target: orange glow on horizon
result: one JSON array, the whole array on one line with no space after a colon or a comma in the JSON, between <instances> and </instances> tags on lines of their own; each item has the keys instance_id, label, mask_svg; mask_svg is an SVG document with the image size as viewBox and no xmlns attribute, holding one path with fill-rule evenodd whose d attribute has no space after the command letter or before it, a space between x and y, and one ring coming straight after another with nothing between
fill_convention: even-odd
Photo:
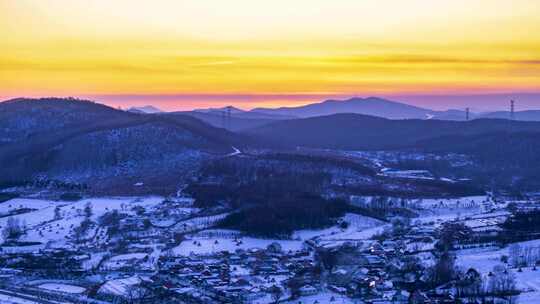
<instances>
[{"instance_id":1,"label":"orange glow on horizon","mask_svg":"<svg viewBox=\"0 0 540 304\"><path fill-rule=\"evenodd\" d=\"M214 94L227 96L244 95L282 95L288 98L259 99L248 106L287 106L314 101L302 95L330 96L465 93L540 92L540 31L540 4L535 0L477 0L435 1L421 0L401 1L305 0L293 1L277 0L270 3L242 0L220 1L203 0L140 2L121 0L115 1L22 0L18 1L0 1L0 86L0 96L176 95Z\"/></svg>"}]
</instances>

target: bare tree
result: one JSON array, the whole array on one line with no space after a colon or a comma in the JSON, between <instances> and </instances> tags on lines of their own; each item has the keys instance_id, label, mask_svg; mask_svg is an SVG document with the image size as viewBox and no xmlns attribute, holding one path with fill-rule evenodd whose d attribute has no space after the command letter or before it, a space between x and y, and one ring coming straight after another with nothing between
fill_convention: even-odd
<instances>
[{"instance_id":1,"label":"bare tree","mask_svg":"<svg viewBox=\"0 0 540 304\"><path fill-rule=\"evenodd\" d=\"M274 303L278 303L281 298L283 295L283 290L279 287L275 285L271 287L270 286L269 292L271 296Z\"/></svg>"},{"instance_id":2,"label":"bare tree","mask_svg":"<svg viewBox=\"0 0 540 304\"><path fill-rule=\"evenodd\" d=\"M505 296L515 294L517 293L515 275L507 269L501 265L496 265L493 269L488 284L488 291L494 295L498 295Z\"/></svg>"},{"instance_id":3,"label":"bare tree","mask_svg":"<svg viewBox=\"0 0 540 304\"><path fill-rule=\"evenodd\" d=\"M91 203L89 202L85 205L84 209L84 213L85 217L90 218L93 214L93 207Z\"/></svg>"},{"instance_id":4,"label":"bare tree","mask_svg":"<svg viewBox=\"0 0 540 304\"><path fill-rule=\"evenodd\" d=\"M510 264L514 267L520 267L522 262L522 248L519 244L515 243L517 244L512 244L509 248L509 254Z\"/></svg>"},{"instance_id":5,"label":"bare tree","mask_svg":"<svg viewBox=\"0 0 540 304\"><path fill-rule=\"evenodd\" d=\"M24 230L23 226L18 219L13 217L9 217L7 221L6 226L2 232L4 239L17 239L24 234Z\"/></svg>"},{"instance_id":6,"label":"bare tree","mask_svg":"<svg viewBox=\"0 0 540 304\"><path fill-rule=\"evenodd\" d=\"M437 284L435 285L446 283L453 279L456 273L455 261L454 256L447 251L444 251L437 257L435 265L432 266L430 270L430 275L432 283Z\"/></svg>"},{"instance_id":7,"label":"bare tree","mask_svg":"<svg viewBox=\"0 0 540 304\"><path fill-rule=\"evenodd\" d=\"M60 206L56 206L54 210L54 220L60 220L61 218L61 210Z\"/></svg>"},{"instance_id":8,"label":"bare tree","mask_svg":"<svg viewBox=\"0 0 540 304\"><path fill-rule=\"evenodd\" d=\"M522 253L523 261L522 261L525 266L534 266L539 256L539 247L527 246L523 248Z\"/></svg>"}]
</instances>

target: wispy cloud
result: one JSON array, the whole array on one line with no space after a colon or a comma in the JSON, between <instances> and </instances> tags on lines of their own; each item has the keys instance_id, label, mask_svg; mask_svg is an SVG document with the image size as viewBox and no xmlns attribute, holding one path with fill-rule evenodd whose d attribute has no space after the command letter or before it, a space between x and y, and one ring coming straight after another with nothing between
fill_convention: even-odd
<instances>
[{"instance_id":1,"label":"wispy cloud","mask_svg":"<svg viewBox=\"0 0 540 304\"><path fill-rule=\"evenodd\" d=\"M235 61L225 60L227 61L219 61L207 62L190 64L189 66L195 67L200 66L214 66L227 65L231 65L235 63Z\"/></svg>"}]
</instances>

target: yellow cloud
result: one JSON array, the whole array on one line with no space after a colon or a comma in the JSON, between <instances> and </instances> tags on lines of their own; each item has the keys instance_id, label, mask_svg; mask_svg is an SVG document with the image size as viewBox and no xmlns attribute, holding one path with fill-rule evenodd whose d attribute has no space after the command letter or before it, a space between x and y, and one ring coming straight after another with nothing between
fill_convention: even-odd
<instances>
[{"instance_id":1,"label":"yellow cloud","mask_svg":"<svg viewBox=\"0 0 540 304\"><path fill-rule=\"evenodd\" d=\"M540 14L537 0L461 0L449 1L415 0L406 1L372 0L249 1L245 0L217 1L206 0L180 1L113 1L22 0L0 2L0 95L114 94L237 93L260 94L266 93L293 94L298 92L357 93L362 91L399 93L404 92L537 90L540 82L540 32Z\"/></svg>"}]
</instances>

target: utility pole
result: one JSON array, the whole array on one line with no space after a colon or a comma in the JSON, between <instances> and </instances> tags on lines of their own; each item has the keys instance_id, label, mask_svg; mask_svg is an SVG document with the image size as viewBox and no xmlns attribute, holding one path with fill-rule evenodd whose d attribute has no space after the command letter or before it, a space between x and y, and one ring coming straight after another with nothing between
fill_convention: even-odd
<instances>
[{"instance_id":1,"label":"utility pole","mask_svg":"<svg viewBox=\"0 0 540 304\"><path fill-rule=\"evenodd\" d=\"M221 111L221 122L222 128L226 129L226 115L225 111Z\"/></svg>"},{"instance_id":2,"label":"utility pole","mask_svg":"<svg viewBox=\"0 0 540 304\"><path fill-rule=\"evenodd\" d=\"M470 109L468 106L466 109L466 121L469 121L470 115Z\"/></svg>"},{"instance_id":3,"label":"utility pole","mask_svg":"<svg viewBox=\"0 0 540 304\"><path fill-rule=\"evenodd\" d=\"M231 125L231 112L232 106L227 106L227 129L229 129L230 131Z\"/></svg>"},{"instance_id":4,"label":"utility pole","mask_svg":"<svg viewBox=\"0 0 540 304\"><path fill-rule=\"evenodd\" d=\"M515 102L516 101L512 100L510 102L510 119L513 120L515 119Z\"/></svg>"}]
</instances>

